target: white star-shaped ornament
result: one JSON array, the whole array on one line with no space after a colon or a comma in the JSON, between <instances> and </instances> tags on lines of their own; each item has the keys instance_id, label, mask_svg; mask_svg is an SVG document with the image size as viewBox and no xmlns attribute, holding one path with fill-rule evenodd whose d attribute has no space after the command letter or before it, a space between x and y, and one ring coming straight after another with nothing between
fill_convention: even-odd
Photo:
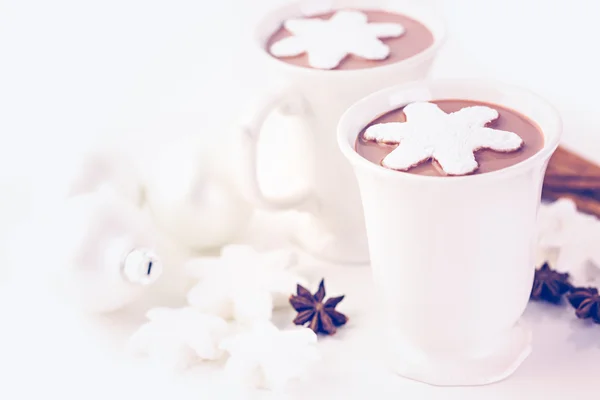
<instances>
[{"instance_id":1,"label":"white star-shaped ornament","mask_svg":"<svg viewBox=\"0 0 600 400\"><path fill-rule=\"evenodd\" d=\"M220 257L207 257L191 260L185 267L191 276L201 279L199 283L190 290L187 297L189 304L204 312L219 316L225 319L246 323L258 320L270 320L273 309L287 304L288 297L295 289L296 285L306 283L303 278L288 270L297 263L297 254L285 249L260 253L250 246L244 245L230 245L223 248Z\"/></svg>"},{"instance_id":2,"label":"white star-shaped ornament","mask_svg":"<svg viewBox=\"0 0 600 400\"><path fill-rule=\"evenodd\" d=\"M397 37L405 33L405 29L401 24L393 23L368 23L367 15L359 11L345 10L336 12L330 19L326 20L317 18L293 19L284 21L284 28L294 35L280 40L271 45L270 52L276 57L290 57L308 53L308 62L311 67L321 69L335 69L346 56L353 55L369 60L384 60L390 55L390 48L379 39Z\"/></svg>"},{"instance_id":3,"label":"white star-shaped ornament","mask_svg":"<svg viewBox=\"0 0 600 400\"><path fill-rule=\"evenodd\" d=\"M320 356L316 347L317 335L309 328L297 328L290 330L280 330L267 320L253 325L250 330L228 338L221 342L221 348L230 355L225 368L225 373L236 382L241 385L274 390L282 389L290 380L300 378L305 374L312 364L319 360Z\"/></svg>"},{"instance_id":4,"label":"white star-shaped ornament","mask_svg":"<svg viewBox=\"0 0 600 400\"><path fill-rule=\"evenodd\" d=\"M163 368L178 370L186 368L195 360L217 360L223 355L223 351L219 348L219 344L228 331L228 325L224 320L218 317L205 314L200 311L190 307L182 308L155 308L148 311L146 315L149 321L141 326L131 337L129 343L129 348L133 353L146 355Z\"/></svg>"},{"instance_id":5,"label":"white star-shaped ornament","mask_svg":"<svg viewBox=\"0 0 600 400\"><path fill-rule=\"evenodd\" d=\"M479 167L473 152L482 149L489 149L500 152L510 152L518 150L523 144L523 140L515 133L491 128L484 126L500 116L495 109L485 106L472 106L447 114L435 104L427 102L418 102L407 105L403 110L406 117L406 122L396 122L373 124L365 132L363 137L367 140L399 145L383 159L382 165L391 169L405 171L430 159L435 159L447 175L464 175L475 171Z\"/></svg>"},{"instance_id":6,"label":"white star-shaped ornament","mask_svg":"<svg viewBox=\"0 0 600 400\"><path fill-rule=\"evenodd\" d=\"M583 286L600 281L600 249L597 244L600 240L600 221L594 216L578 212L575 203L570 199L562 198L548 205L541 205L538 215L538 264L548 261L557 271L570 273L574 285Z\"/></svg>"}]
</instances>

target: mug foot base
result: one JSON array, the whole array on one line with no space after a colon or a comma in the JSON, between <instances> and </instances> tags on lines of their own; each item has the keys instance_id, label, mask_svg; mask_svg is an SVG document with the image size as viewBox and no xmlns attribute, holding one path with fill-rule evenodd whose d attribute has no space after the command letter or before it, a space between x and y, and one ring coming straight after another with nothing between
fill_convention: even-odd
<instances>
[{"instance_id":1,"label":"mug foot base","mask_svg":"<svg viewBox=\"0 0 600 400\"><path fill-rule=\"evenodd\" d=\"M365 234L357 234L353 236L347 236L341 237L333 234L312 215L308 215L300 221L290 240L303 250L315 257L330 262L348 264L368 264L369 258L367 239Z\"/></svg>"},{"instance_id":2,"label":"mug foot base","mask_svg":"<svg viewBox=\"0 0 600 400\"><path fill-rule=\"evenodd\" d=\"M443 358L432 357L415 351L410 345L404 346L398 346L389 362L394 372L406 378L437 386L476 386L490 384L506 379L515 372L531 352L531 332L527 328L517 325L512 329L508 335L497 341L487 349L483 349L476 354L465 355L461 357Z\"/></svg>"}]
</instances>

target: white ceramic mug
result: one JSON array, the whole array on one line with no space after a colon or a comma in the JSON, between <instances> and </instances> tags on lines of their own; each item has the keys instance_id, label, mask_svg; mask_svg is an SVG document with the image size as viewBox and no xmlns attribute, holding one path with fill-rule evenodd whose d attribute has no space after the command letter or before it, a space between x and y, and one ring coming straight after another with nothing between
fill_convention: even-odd
<instances>
[{"instance_id":1,"label":"white ceramic mug","mask_svg":"<svg viewBox=\"0 0 600 400\"><path fill-rule=\"evenodd\" d=\"M358 179L364 209L374 281L377 287L387 343L386 352L395 371L404 376L436 385L474 385L491 383L508 377L530 353L530 332L518 322L528 302L533 282L536 232L536 215L540 201L543 178L549 158L558 145L562 121L553 107L532 93L515 87L476 81L457 81L418 82L384 89L357 102L341 118L338 129L339 146L353 167ZM543 132L545 144L539 152L522 162L494 172L452 178L424 176L390 170L364 159L355 150L355 141L359 132L379 115L415 101L427 101L437 99L467 99L505 106L530 118Z\"/></svg>"},{"instance_id":2,"label":"white ceramic mug","mask_svg":"<svg viewBox=\"0 0 600 400\"><path fill-rule=\"evenodd\" d=\"M361 204L355 177L337 148L335 133L339 117L354 102L368 94L392 84L427 78L432 63L444 38L444 25L429 9L418 6L415 1L393 0L333 0L329 1L303 1L280 8L265 16L258 24L254 37L256 55L271 81L268 90L242 120L240 141L242 148L242 182L246 196L255 204L266 209L302 209L311 215L307 229L299 229L296 235L297 241L306 251L331 261L363 263L369 260ZM378 9L404 14L421 22L433 33L434 43L424 51L406 60L378 67L355 70L321 70L296 66L275 58L267 53L266 42L285 20L292 17L308 16L342 8L374 10ZM262 190L257 177L257 148L265 120L276 109L301 117L309 128L305 136L311 150L304 158L306 163L312 163L309 188L284 196L270 197Z\"/></svg>"}]
</instances>

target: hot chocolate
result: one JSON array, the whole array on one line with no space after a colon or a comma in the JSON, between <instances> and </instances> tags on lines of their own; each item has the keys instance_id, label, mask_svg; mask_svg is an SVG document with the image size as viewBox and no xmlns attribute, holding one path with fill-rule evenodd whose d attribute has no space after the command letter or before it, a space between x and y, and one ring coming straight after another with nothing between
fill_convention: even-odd
<instances>
[{"instance_id":1,"label":"hot chocolate","mask_svg":"<svg viewBox=\"0 0 600 400\"><path fill-rule=\"evenodd\" d=\"M483 129L482 134L490 134L493 139L489 147L484 144L472 146L475 156L475 165L472 170L464 173L448 173L448 168L442 168L439 161L425 153L419 160L409 162L406 168L392 168L414 174L434 176L464 175L468 173L479 174L495 171L511 166L527 159L542 149L544 145L544 138L543 134L537 125L525 116L513 110L498 105L459 99L433 100L428 103L432 109L436 105L441 118L448 117L459 111L463 114L471 113L474 118L480 122ZM376 140L371 137L365 137L368 129L378 124L382 127L392 127L389 123L406 122L407 118L404 107L384 114L367 125L359 134L355 144L355 149L361 156L374 163L386 166L384 160L395 150L403 144L401 139L398 145L388 140ZM456 128L451 126L448 135L455 135ZM507 143L498 143L497 138L507 139ZM419 136L419 127L415 127L416 136ZM483 121L481 114L477 115L476 111L483 112ZM420 115L413 110L415 118ZM517 136L504 137L509 134ZM452 164L452 158L449 163Z\"/></svg>"},{"instance_id":2,"label":"hot chocolate","mask_svg":"<svg viewBox=\"0 0 600 400\"><path fill-rule=\"evenodd\" d=\"M348 108L340 119L337 131L340 150L354 168L361 194L374 282L377 288L382 325L379 329L385 342L385 355L395 372L405 377L439 386L469 386L493 383L511 376L531 352L531 334L526 325L518 323L531 294L535 258L536 218L546 166L560 139L561 121L554 107L531 92L510 85L474 80L423 80L407 84L392 86L369 95ZM433 158L444 171L466 176L454 178L424 176L417 165L423 165L429 174L441 175L431 164ZM365 158L365 146L356 136L368 138L372 153ZM375 141L399 144L386 148Z\"/></svg>"},{"instance_id":3,"label":"hot chocolate","mask_svg":"<svg viewBox=\"0 0 600 400\"><path fill-rule=\"evenodd\" d=\"M344 70L365 69L395 63L413 57L431 46L434 42L434 35L424 24L407 16L385 11L363 10L342 10L308 17L286 20L279 29L267 41L266 50L273 56L286 63L309 68Z\"/></svg>"}]
</instances>

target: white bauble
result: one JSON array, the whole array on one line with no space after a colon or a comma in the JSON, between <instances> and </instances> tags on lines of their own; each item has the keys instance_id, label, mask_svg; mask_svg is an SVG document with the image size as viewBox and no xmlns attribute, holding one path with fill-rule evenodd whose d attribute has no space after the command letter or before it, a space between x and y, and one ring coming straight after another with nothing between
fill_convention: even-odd
<instances>
[{"instance_id":1,"label":"white bauble","mask_svg":"<svg viewBox=\"0 0 600 400\"><path fill-rule=\"evenodd\" d=\"M227 165L221 166L214 160L221 155L210 151L206 142L194 137L186 137L170 145L160 153L146 179L146 201L158 226L175 241L191 250L200 250L222 246L234 240L243 233L253 212L252 207L240 195L232 182ZM229 151L225 146L224 151Z\"/></svg>"},{"instance_id":2,"label":"white bauble","mask_svg":"<svg viewBox=\"0 0 600 400\"><path fill-rule=\"evenodd\" d=\"M162 272L161 259L155 252L159 245L159 237L149 217L135 206L126 201L110 187L100 187L96 192L72 197L65 203L65 207L56 214L53 225L54 237L48 239L52 243L47 262L55 265L51 277L62 295L79 308L93 312L106 312L116 310L130 303L140 296L148 285L154 283Z\"/></svg>"}]
</instances>

